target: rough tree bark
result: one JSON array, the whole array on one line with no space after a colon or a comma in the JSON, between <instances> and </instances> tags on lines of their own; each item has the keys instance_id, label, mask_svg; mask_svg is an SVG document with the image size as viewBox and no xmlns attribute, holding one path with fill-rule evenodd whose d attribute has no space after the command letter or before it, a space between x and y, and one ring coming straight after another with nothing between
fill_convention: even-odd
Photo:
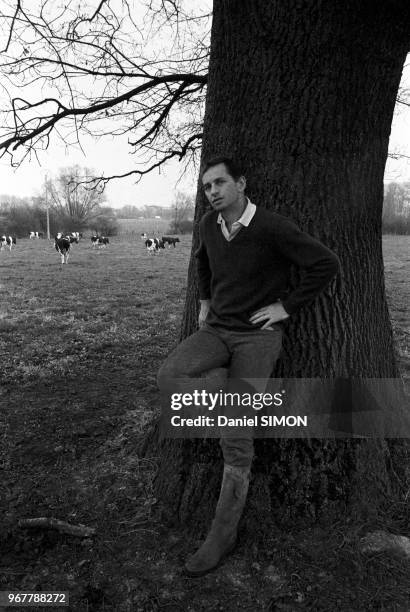
<instances>
[{"instance_id":1,"label":"rough tree bark","mask_svg":"<svg viewBox=\"0 0 410 612\"><path fill-rule=\"evenodd\" d=\"M290 3L259 0L215 0L202 158L224 153L240 160L246 169L250 200L294 219L305 230L322 240L341 257L342 274L321 298L292 318L287 328L283 356L276 374L288 377L394 377L398 376L384 285L381 225L384 169L395 100L410 39L408 6L403 2L373 0L330 2L322 0L294 0ZM270 528L272 522L332 516L349 507L364 512L377 508L397 492L397 479L391 465L396 446L380 441L346 441L257 441L251 489L245 517L250 534ZM161 461L156 483L157 493L170 515L203 531L209 523L219 489L222 461L216 441L167 441L160 446ZM196 328L197 298L194 263L191 257L182 336L188 335ZM197 198L196 221L203 215L207 205L199 188ZM198 244L195 232L193 250Z\"/></svg>"}]
</instances>

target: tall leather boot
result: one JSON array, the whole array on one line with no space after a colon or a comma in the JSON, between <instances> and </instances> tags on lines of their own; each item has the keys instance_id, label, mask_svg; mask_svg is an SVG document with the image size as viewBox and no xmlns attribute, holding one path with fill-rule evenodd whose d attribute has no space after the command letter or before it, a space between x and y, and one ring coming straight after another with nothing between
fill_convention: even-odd
<instances>
[{"instance_id":1,"label":"tall leather boot","mask_svg":"<svg viewBox=\"0 0 410 612\"><path fill-rule=\"evenodd\" d=\"M187 575L194 577L205 574L217 566L224 557L232 551L236 543L238 523L242 514L248 492L250 467L236 467L225 464L220 494L211 528L206 539L197 552L188 559L185 565L185 571Z\"/></svg>"}]
</instances>

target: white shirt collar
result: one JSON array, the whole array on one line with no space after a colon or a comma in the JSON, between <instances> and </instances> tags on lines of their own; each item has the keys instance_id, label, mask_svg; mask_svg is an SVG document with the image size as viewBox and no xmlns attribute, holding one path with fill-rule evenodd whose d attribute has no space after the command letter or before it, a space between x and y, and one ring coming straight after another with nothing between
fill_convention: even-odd
<instances>
[{"instance_id":1,"label":"white shirt collar","mask_svg":"<svg viewBox=\"0 0 410 612\"><path fill-rule=\"evenodd\" d=\"M240 224L243 226L247 227L252 219L254 215L256 210L256 206L246 197L247 204L244 211L239 219L234 222L234 224ZM225 221L222 215L222 213L218 213L217 221L218 225Z\"/></svg>"}]
</instances>

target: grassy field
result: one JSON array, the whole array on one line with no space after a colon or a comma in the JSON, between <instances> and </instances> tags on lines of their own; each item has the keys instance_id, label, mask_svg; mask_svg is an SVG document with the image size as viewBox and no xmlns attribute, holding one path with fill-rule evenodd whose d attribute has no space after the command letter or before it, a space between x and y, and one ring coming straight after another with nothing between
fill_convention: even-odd
<instances>
[{"instance_id":1,"label":"grassy field","mask_svg":"<svg viewBox=\"0 0 410 612\"><path fill-rule=\"evenodd\" d=\"M195 582L181 576L182 561L192 544L179 540L179 532L166 529L155 515L151 481L156 465L138 456L137 449L146 425L158 403L154 373L178 338L191 238L183 235L177 248L149 256L137 235L142 231L152 232L152 228L139 226L140 220L112 240L107 248L92 249L88 239L73 247L68 266L61 266L53 244L44 241L19 240L16 250L0 252L0 369L1 373L0 464L2 468L0 590L69 590L72 611L225 610L390 610L409 610L410 588L405 562L399 558L377 555L362 557L358 550L359 528L336 525L333 532L307 531L302 538L282 534L270 552L240 548L220 571ZM408 320L410 238L385 237L386 279L395 334L403 372L410 372ZM18 527L18 518L51 517L96 528L95 537L81 538L60 534L54 530L26 530Z\"/></svg>"},{"instance_id":2,"label":"grassy field","mask_svg":"<svg viewBox=\"0 0 410 612\"><path fill-rule=\"evenodd\" d=\"M384 237L383 244L383 252L385 264L385 275L386 289L398 358L401 368L403 374L406 378L410 378L410 265L410 236L397 236L389 235Z\"/></svg>"}]
</instances>

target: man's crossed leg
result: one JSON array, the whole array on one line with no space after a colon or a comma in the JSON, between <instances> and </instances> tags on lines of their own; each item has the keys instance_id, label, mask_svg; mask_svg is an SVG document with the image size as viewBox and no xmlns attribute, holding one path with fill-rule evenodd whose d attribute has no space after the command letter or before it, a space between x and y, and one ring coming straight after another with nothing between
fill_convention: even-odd
<instances>
[{"instance_id":1,"label":"man's crossed leg","mask_svg":"<svg viewBox=\"0 0 410 612\"><path fill-rule=\"evenodd\" d=\"M282 347L282 329L280 325L274 325L272 330L233 331L206 325L178 345L161 367L158 374L158 386L162 392L184 392L191 378L203 378L205 387L213 379L212 369L224 367L228 369L227 391L229 391L229 382L241 379L269 379ZM253 456L253 438L251 430L247 429L243 437L239 438L222 437L220 443L224 460L224 469L220 494L211 528L205 541L196 553L189 558L185 566L186 573L191 576L200 576L215 568L224 556L232 550L236 542L238 525L247 497L250 470ZM265 391L259 388L258 392Z\"/></svg>"}]
</instances>

